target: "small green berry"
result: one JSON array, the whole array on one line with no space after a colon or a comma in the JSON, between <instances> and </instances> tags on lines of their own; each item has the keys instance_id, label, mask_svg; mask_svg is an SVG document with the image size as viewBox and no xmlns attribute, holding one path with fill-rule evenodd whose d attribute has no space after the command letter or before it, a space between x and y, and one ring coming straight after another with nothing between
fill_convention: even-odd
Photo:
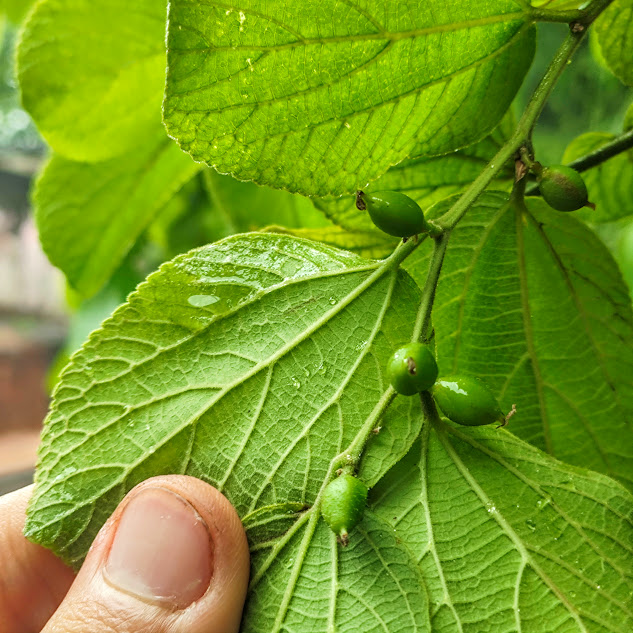
<instances>
[{"instance_id":1,"label":"small green berry","mask_svg":"<svg viewBox=\"0 0 633 633\"><path fill-rule=\"evenodd\" d=\"M358 191L356 195L356 205L359 210L367 210L374 224L380 229L390 235L405 238L422 233L427 233L430 228L419 205L412 199L403 193L392 191L384 191L374 192L370 194Z\"/></svg>"},{"instance_id":2,"label":"small green berry","mask_svg":"<svg viewBox=\"0 0 633 633\"><path fill-rule=\"evenodd\" d=\"M542 169L537 177L541 193L546 202L554 209L567 212L577 210L589 204L586 185L581 175L572 168L562 165L553 165Z\"/></svg>"},{"instance_id":3,"label":"small green berry","mask_svg":"<svg viewBox=\"0 0 633 633\"><path fill-rule=\"evenodd\" d=\"M438 376L438 368L434 357L428 347L419 343L410 343L395 351L387 364L387 376L394 389L400 394L410 396L431 388Z\"/></svg>"},{"instance_id":4,"label":"small green berry","mask_svg":"<svg viewBox=\"0 0 633 633\"><path fill-rule=\"evenodd\" d=\"M496 422L505 427L507 420L491 390L482 382L475 377L462 375L442 377L436 382L431 391L436 403L445 415L451 420L462 425L477 426L491 424Z\"/></svg>"},{"instance_id":5,"label":"small green berry","mask_svg":"<svg viewBox=\"0 0 633 633\"><path fill-rule=\"evenodd\" d=\"M331 529L336 534L341 545L346 546L348 542L348 534L360 521L363 515L367 500L368 488L363 482L349 474L342 474L336 479L330 482L324 491L321 506L321 514Z\"/></svg>"}]
</instances>

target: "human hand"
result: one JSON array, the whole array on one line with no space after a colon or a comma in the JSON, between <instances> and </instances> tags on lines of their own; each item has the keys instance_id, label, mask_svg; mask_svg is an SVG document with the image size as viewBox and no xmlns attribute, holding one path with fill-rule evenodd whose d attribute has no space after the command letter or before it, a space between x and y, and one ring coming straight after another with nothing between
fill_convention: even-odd
<instances>
[{"instance_id":1,"label":"human hand","mask_svg":"<svg viewBox=\"0 0 633 633\"><path fill-rule=\"evenodd\" d=\"M26 507L33 487L24 488L0 498L0 633L95 633L238 633L249 576L249 554L246 538L239 517L226 498L213 487L193 477L172 475L152 478L139 485L128 494L99 532L79 573L75 574L49 551L28 541L23 535Z\"/></svg>"}]
</instances>

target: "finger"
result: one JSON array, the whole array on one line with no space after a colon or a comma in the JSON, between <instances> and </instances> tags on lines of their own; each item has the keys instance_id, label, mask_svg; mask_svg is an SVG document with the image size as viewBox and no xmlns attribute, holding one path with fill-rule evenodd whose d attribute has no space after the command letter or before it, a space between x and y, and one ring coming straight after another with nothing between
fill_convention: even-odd
<instances>
[{"instance_id":1,"label":"finger","mask_svg":"<svg viewBox=\"0 0 633 633\"><path fill-rule=\"evenodd\" d=\"M249 554L245 534L237 513L225 497L213 487L195 478L174 475L153 478L136 487L124 500L101 530L67 596L42 633L91 633L97 630L121 633L238 633L249 576Z\"/></svg>"},{"instance_id":2,"label":"finger","mask_svg":"<svg viewBox=\"0 0 633 633\"><path fill-rule=\"evenodd\" d=\"M32 492L32 485L0 498L0 633L29 633L40 630L58 607L71 584L75 574L49 551L28 541L23 535L27 504Z\"/></svg>"}]
</instances>

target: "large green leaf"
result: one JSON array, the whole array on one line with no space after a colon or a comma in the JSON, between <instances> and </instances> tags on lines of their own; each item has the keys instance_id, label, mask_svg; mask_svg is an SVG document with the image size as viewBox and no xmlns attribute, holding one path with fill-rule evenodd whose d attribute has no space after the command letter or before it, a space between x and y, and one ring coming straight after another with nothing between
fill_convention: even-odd
<instances>
[{"instance_id":1,"label":"large green leaf","mask_svg":"<svg viewBox=\"0 0 633 633\"><path fill-rule=\"evenodd\" d=\"M349 445L387 389L384 367L392 349L411 337L420 290L405 272L319 244L286 236L253 234L225 240L175 259L149 278L80 350L62 376L44 432L27 533L71 562L81 561L100 526L131 486L157 473L187 473L217 484L242 515L271 504L290 501L312 504L327 475L331 460ZM364 480L373 483L408 449L421 427L421 413L414 399L406 399L391 408L361 467Z\"/></svg>"},{"instance_id":2,"label":"large green leaf","mask_svg":"<svg viewBox=\"0 0 633 633\"><path fill-rule=\"evenodd\" d=\"M235 8L213 1L173 0L169 8L167 85L163 116L169 132L194 158L243 179L313 195L338 195L361 188L415 151L430 154L446 152L475 142L496 126L508 108L533 58L534 35L529 6L514 0L462 3L440 0L372 1L304 0L246 0Z\"/></svg>"},{"instance_id":3,"label":"large green leaf","mask_svg":"<svg viewBox=\"0 0 633 633\"><path fill-rule=\"evenodd\" d=\"M437 202L460 191L473 182L511 135L514 130L514 118L511 113L505 116L501 123L488 137L473 145L453 153L435 157L419 157L408 159L392 167L382 176L362 189L368 192L377 191L400 191L413 198L424 211ZM386 238L384 233L376 229L367 212L356 209L354 196L349 195L337 198L315 198L315 205L320 209L336 224L351 231L371 231ZM513 180L514 173L513 166L508 165L499 175L494 184L498 189Z\"/></svg>"},{"instance_id":4,"label":"large green leaf","mask_svg":"<svg viewBox=\"0 0 633 633\"><path fill-rule=\"evenodd\" d=\"M17 56L18 77L24 106L32 116L39 130L56 152L68 158L82 161L103 160L128 151L151 138L160 128L161 115L160 106L164 86L165 64L165 1L154 0L41 0L24 25Z\"/></svg>"},{"instance_id":5,"label":"large green leaf","mask_svg":"<svg viewBox=\"0 0 633 633\"><path fill-rule=\"evenodd\" d=\"M596 223L613 221L633 214L633 154L626 151L583 173L583 177L587 186L590 200L597 206L595 210L584 208L575 214L590 222ZM565 151L563 162L567 163L592 152L604 145L614 140L615 136L611 134L592 132L581 135L572 141Z\"/></svg>"},{"instance_id":6,"label":"large green leaf","mask_svg":"<svg viewBox=\"0 0 633 633\"><path fill-rule=\"evenodd\" d=\"M37 222L41 243L51 262L65 273L70 284L84 295L94 294L108 279L139 236L172 197L201 167L180 151L176 144L159 131L148 143L129 153L103 162L91 163L76 162L54 155L46 165L37 182L34 195Z\"/></svg>"},{"instance_id":7,"label":"large green leaf","mask_svg":"<svg viewBox=\"0 0 633 633\"><path fill-rule=\"evenodd\" d=\"M397 539L407 546L418 560L430 594L433 631L439 633L497 633L501 631L545 633L627 633L633 629L633 530L632 517L633 498L623 487L606 477L560 463L504 431L455 427L438 421L425 427L421 440L372 492L374 510L390 524Z\"/></svg>"},{"instance_id":8,"label":"large green leaf","mask_svg":"<svg viewBox=\"0 0 633 633\"><path fill-rule=\"evenodd\" d=\"M529 199L529 210L509 205L506 194L485 195L452 233L436 298L434 318L438 359L442 373L464 372L480 376L496 393L506 411L515 403L519 411L508 427L513 433L567 462L610 474L633 488L633 316L627 289L612 256L593 232L572 216L552 210L540 199ZM427 272L424 257L409 269L417 280L423 279Z\"/></svg>"},{"instance_id":9,"label":"large green leaf","mask_svg":"<svg viewBox=\"0 0 633 633\"><path fill-rule=\"evenodd\" d=\"M624 83L633 86L633 0L615 0L599 18L596 22L595 27L603 58L613 73Z\"/></svg>"},{"instance_id":10,"label":"large green leaf","mask_svg":"<svg viewBox=\"0 0 633 633\"><path fill-rule=\"evenodd\" d=\"M436 421L424 427L423 446L409 450L423 427L419 398L397 397L380 421L371 416L378 402L389 399L383 368L393 348L410 337L421 293L410 277L394 266L411 242L385 262L375 262L314 242L278 235L254 234L230 238L179 257L148 278L78 352L64 372L46 423L26 533L75 564L82 559L97 531L129 488L151 475L174 472L195 475L220 487L244 519L254 565L243 623L243 631L426 633L431 630L426 585L430 591L434 631L476 632L520 629L524 631L626 631L630 623L631 545L631 495L607 478L560 464L504 431L474 429L459 431ZM350 444L376 425L358 473L374 489L373 508L352 533L349 548L341 549L319 515L319 496ZM548 617L543 625L541 604L546 604Z\"/></svg>"}]
</instances>

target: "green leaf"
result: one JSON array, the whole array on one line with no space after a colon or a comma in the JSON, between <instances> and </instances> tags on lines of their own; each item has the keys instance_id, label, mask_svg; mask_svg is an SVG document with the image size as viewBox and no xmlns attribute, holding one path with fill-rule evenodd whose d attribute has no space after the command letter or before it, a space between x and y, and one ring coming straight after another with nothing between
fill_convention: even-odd
<instances>
[{"instance_id":1,"label":"green leaf","mask_svg":"<svg viewBox=\"0 0 633 633\"><path fill-rule=\"evenodd\" d=\"M440 375L461 372L476 375L495 391L505 411L516 403L518 411L508 427L513 433L565 461L612 475L633 488L633 316L628 292L612 256L593 232L569 214L553 211L541 199L529 199L529 209L521 210L508 203L506 194L490 193L481 198L451 235L433 314ZM426 277L427 261L421 258L409 269L416 280Z\"/></svg>"},{"instance_id":2,"label":"green leaf","mask_svg":"<svg viewBox=\"0 0 633 633\"><path fill-rule=\"evenodd\" d=\"M601 164L583 173L583 177L588 189L590 201L597 205L595 210L585 208L578 211L576 215L591 223L610 222L633 214L633 153L626 152L617 155ZM603 133L590 132L582 135L573 140L566 150L563 159L563 163L568 163L597 149L615 139L615 135Z\"/></svg>"},{"instance_id":3,"label":"green leaf","mask_svg":"<svg viewBox=\"0 0 633 633\"><path fill-rule=\"evenodd\" d=\"M603 57L613 74L624 83L629 86L633 85L633 65L631 61L633 57L633 0L615 0L597 20L594 27L598 37Z\"/></svg>"},{"instance_id":4,"label":"green leaf","mask_svg":"<svg viewBox=\"0 0 633 633\"><path fill-rule=\"evenodd\" d=\"M4 13L13 24L19 24L34 3L34 0L0 0L0 14Z\"/></svg>"},{"instance_id":5,"label":"green leaf","mask_svg":"<svg viewBox=\"0 0 633 633\"><path fill-rule=\"evenodd\" d=\"M241 633L288 631L354 633L358 631L381 633L430 633L428 597L416 562L395 536L391 527L371 512L366 512L361 525L352 534L349 546L343 550L337 543L335 535L319 517L308 512L285 532L283 539L264 542L265 547L252 552L253 572L249 596L242 623ZM267 511L267 517L273 524L286 518Z\"/></svg>"},{"instance_id":6,"label":"green leaf","mask_svg":"<svg viewBox=\"0 0 633 633\"><path fill-rule=\"evenodd\" d=\"M26 532L31 539L50 548L69 562L79 563L99 529L128 490L147 477L163 473L186 473L213 483L223 491L242 516L266 506L288 502L312 505L331 474L331 460L349 446L365 424L374 424L370 414L389 386L383 371L392 350L410 339L421 292L410 277L391 263L372 262L322 244L279 235L254 234L233 237L175 259L150 276L84 345L64 372L45 425ZM391 406L361 465L360 476L371 486L410 448L422 425L421 413L417 399L398 399Z\"/></svg>"},{"instance_id":7,"label":"green leaf","mask_svg":"<svg viewBox=\"0 0 633 633\"><path fill-rule=\"evenodd\" d=\"M82 163L55 156L47 163L37 182L34 194L36 217L41 243L51 262L65 273L70 284L83 295L92 295L105 283L142 232L171 198L200 168L168 138L161 131L151 142L128 154L99 163Z\"/></svg>"},{"instance_id":8,"label":"green leaf","mask_svg":"<svg viewBox=\"0 0 633 633\"><path fill-rule=\"evenodd\" d=\"M391 525L395 536L416 556L430 592L432 631L450 633L516 631L540 633L628 633L633 627L631 596L633 592L633 528L631 517L633 498L625 489L609 478L560 463L507 433L488 428L458 428L438 421L425 427L420 441L371 493L375 512Z\"/></svg>"},{"instance_id":9,"label":"green leaf","mask_svg":"<svg viewBox=\"0 0 633 633\"><path fill-rule=\"evenodd\" d=\"M161 116L160 107L164 86L165 64L165 3L154 0L41 0L24 25L17 53L17 69L24 107L30 113L43 136L58 154L78 161L98 161L122 154L149 140L160 128Z\"/></svg>"},{"instance_id":10,"label":"green leaf","mask_svg":"<svg viewBox=\"0 0 633 633\"><path fill-rule=\"evenodd\" d=\"M437 202L459 192L472 183L514 131L514 118L510 112L504 118L499 126L487 137L478 143L453 153L436 157L419 157L405 160L401 163L391 168L380 178L362 189L367 192L378 191L399 191L412 197L425 211ZM351 231L365 231L374 233L377 237L386 235L375 227L367 212L356 208L354 195L335 198L315 198L315 205L320 209L336 224ZM493 183L498 188L512 181L514 174L513 167L509 164Z\"/></svg>"},{"instance_id":11,"label":"green leaf","mask_svg":"<svg viewBox=\"0 0 633 633\"><path fill-rule=\"evenodd\" d=\"M398 240L378 230L360 230L350 231L338 226L331 226L319 228L290 229L273 225L265 228L264 232L280 233L318 241L334 246L344 248L365 258L382 258L388 256L398 244Z\"/></svg>"},{"instance_id":12,"label":"green leaf","mask_svg":"<svg viewBox=\"0 0 633 633\"><path fill-rule=\"evenodd\" d=\"M241 182L232 177L220 174L212 169L205 169L204 180L211 199L217 211L227 219L227 223L233 228L232 232L245 232L259 229L271 224L276 224L291 228L314 228L326 226L328 222L323 213L317 210L308 198L287 192L255 185L251 182Z\"/></svg>"},{"instance_id":13,"label":"green leaf","mask_svg":"<svg viewBox=\"0 0 633 633\"><path fill-rule=\"evenodd\" d=\"M339 195L361 188L412 153L437 154L463 147L478 140L495 127L506 112L532 61L535 37L529 8L513 0L445 4L444 0L408 0L396 4L382 0L339 2L335 0L244 0L236 10L219 3L174 0L169 4L168 67L164 119L169 132L191 156L235 177L311 195Z\"/></svg>"}]
</instances>

